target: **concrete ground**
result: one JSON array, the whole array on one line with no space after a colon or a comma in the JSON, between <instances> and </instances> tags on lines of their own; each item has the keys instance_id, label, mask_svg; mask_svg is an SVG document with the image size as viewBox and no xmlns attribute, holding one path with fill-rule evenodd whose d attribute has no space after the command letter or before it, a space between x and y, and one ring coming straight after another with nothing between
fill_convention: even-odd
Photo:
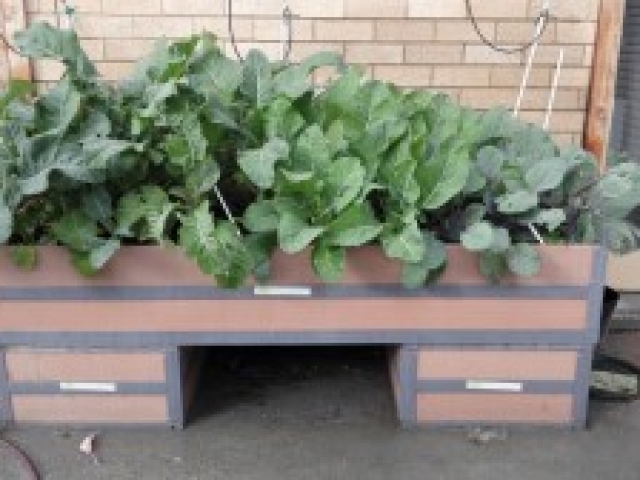
<instances>
[{"instance_id":1,"label":"concrete ground","mask_svg":"<svg viewBox=\"0 0 640 480\"><path fill-rule=\"evenodd\" d=\"M100 430L98 449L100 465L79 452L77 448L87 431L46 428L9 430L3 434L18 443L32 456L45 479L60 480L116 479L183 480L341 480L345 479L380 480L502 480L640 480L640 402L628 404L591 404L591 429L587 431L537 430L517 430L498 433L498 438L485 444L471 442L468 431L406 431L397 426L382 354L368 350L328 349L318 350L283 349L259 352L250 356L243 351L227 350L214 354L204 376L191 425L184 431L156 429ZM10 458L0 449L0 480L22 479Z\"/></svg>"}]
</instances>

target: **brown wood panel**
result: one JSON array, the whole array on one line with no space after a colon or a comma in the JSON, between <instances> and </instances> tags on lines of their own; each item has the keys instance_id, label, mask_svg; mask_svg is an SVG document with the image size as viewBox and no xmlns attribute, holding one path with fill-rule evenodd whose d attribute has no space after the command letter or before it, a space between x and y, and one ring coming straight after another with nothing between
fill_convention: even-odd
<instances>
[{"instance_id":1,"label":"brown wood panel","mask_svg":"<svg viewBox=\"0 0 640 480\"><path fill-rule=\"evenodd\" d=\"M168 410L166 397L159 395L13 395L12 400L14 418L17 423L74 424L163 424L168 422Z\"/></svg>"},{"instance_id":2,"label":"brown wood panel","mask_svg":"<svg viewBox=\"0 0 640 480\"><path fill-rule=\"evenodd\" d=\"M460 422L468 422L507 423L564 424L571 423L573 416L573 400L570 394L531 395L529 394L469 394L459 393L430 394L420 393L417 400L419 423Z\"/></svg>"},{"instance_id":3,"label":"brown wood panel","mask_svg":"<svg viewBox=\"0 0 640 480\"><path fill-rule=\"evenodd\" d=\"M166 383L165 353L120 353L104 351L83 352L59 350L9 349L6 355L6 364L10 382L38 382L55 381L78 382L115 382Z\"/></svg>"},{"instance_id":4,"label":"brown wood panel","mask_svg":"<svg viewBox=\"0 0 640 480\"><path fill-rule=\"evenodd\" d=\"M626 0L601 0L592 71L591 85L585 136L585 147L598 158L602 171L606 168L607 158L614 105L615 89Z\"/></svg>"},{"instance_id":5,"label":"brown wood panel","mask_svg":"<svg viewBox=\"0 0 640 480\"><path fill-rule=\"evenodd\" d=\"M0 248L0 286L24 287L71 286L167 286L203 286L212 285L212 279L202 274L195 265L178 250L152 246L124 247L98 276L89 278L78 275L69 262L68 252L56 247L39 247L39 268L34 272L25 272L16 268L11 261L6 248ZM587 246L539 246L543 258L542 271L535 278L505 278L504 285L556 285L579 286L589 284L591 274L594 248ZM377 246L350 250L347 257L346 270L341 283L347 285L376 284L394 284L399 282L402 265L385 257ZM296 255L289 255L279 252L273 256L271 284L279 285L316 284L321 283L311 268L307 252ZM488 281L478 273L476 256L457 246L449 246L449 267L440 283L447 285L485 285Z\"/></svg>"},{"instance_id":6,"label":"brown wood panel","mask_svg":"<svg viewBox=\"0 0 640 480\"><path fill-rule=\"evenodd\" d=\"M617 290L633 292L640 292L640 252L636 252L621 256L610 254L608 262L607 285Z\"/></svg>"},{"instance_id":7,"label":"brown wood panel","mask_svg":"<svg viewBox=\"0 0 640 480\"><path fill-rule=\"evenodd\" d=\"M439 330L506 330L515 331L538 330L584 330L587 326L587 302L579 300L474 299L410 298L374 298L370 299L332 299L302 300L298 299L185 301L111 302L0 302L0 330L7 332L87 332L288 332L394 330L434 329Z\"/></svg>"},{"instance_id":8,"label":"brown wood panel","mask_svg":"<svg viewBox=\"0 0 640 480\"><path fill-rule=\"evenodd\" d=\"M462 350L424 349L419 352L418 375L420 379L430 380L453 379L478 380L546 380L571 381L576 377L577 369L578 355L576 351L546 351Z\"/></svg>"}]
</instances>

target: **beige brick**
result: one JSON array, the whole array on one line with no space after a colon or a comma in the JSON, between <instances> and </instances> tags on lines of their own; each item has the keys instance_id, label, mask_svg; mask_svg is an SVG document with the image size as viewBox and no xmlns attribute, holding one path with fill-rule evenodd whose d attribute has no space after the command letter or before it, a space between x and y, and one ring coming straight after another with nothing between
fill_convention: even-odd
<instances>
[{"instance_id":1,"label":"beige brick","mask_svg":"<svg viewBox=\"0 0 640 480\"><path fill-rule=\"evenodd\" d=\"M139 59L149 53L153 48L155 41L150 39L128 39L124 40L120 39L105 39L105 59L111 61L129 61Z\"/></svg>"},{"instance_id":2,"label":"beige brick","mask_svg":"<svg viewBox=\"0 0 640 480\"><path fill-rule=\"evenodd\" d=\"M463 45L449 45L427 44L421 45L407 45L405 48L405 57L407 63L451 64L461 63L463 56Z\"/></svg>"},{"instance_id":3,"label":"beige brick","mask_svg":"<svg viewBox=\"0 0 640 480\"><path fill-rule=\"evenodd\" d=\"M99 72L102 77L106 80L112 81L116 81L120 80L126 76L130 73L133 67L132 62L101 62L96 65Z\"/></svg>"},{"instance_id":4,"label":"beige brick","mask_svg":"<svg viewBox=\"0 0 640 480\"><path fill-rule=\"evenodd\" d=\"M160 38L162 37L175 38L187 36L194 34L194 25L191 17L175 16L135 16L133 19L133 26L134 36L140 38Z\"/></svg>"},{"instance_id":5,"label":"beige brick","mask_svg":"<svg viewBox=\"0 0 640 480\"><path fill-rule=\"evenodd\" d=\"M133 35L133 24L132 17L126 16L107 16L85 15L79 15L76 20L75 27L80 37L91 38L131 38Z\"/></svg>"},{"instance_id":6,"label":"beige brick","mask_svg":"<svg viewBox=\"0 0 640 480\"><path fill-rule=\"evenodd\" d=\"M24 3L24 7L26 12L39 12L39 0L25 0Z\"/></svg>"},{"instance_id":7,"label":"beige brick","mask_svg":"<svg viewBox=\"0 0 640 480\"><path fill-rule=\"evenodd\" d=\"M556 0L551 2L551 14L555 17L561 20L589 20L593 21L597 20L599 10L600 0ZM539 13L544 0L531 0L529 12L530 16L535 16Z\"/></svg>"},{"instance_id":8,"label":"beige brick","mask_svg":"<svg viewBox=\"0 0 640 480\"><path fill-rule=\"evenodd\" d=\"M345 17L352 18L402 18L406 17L407 11L407 0L345 0Z\"/></svg>"},{"instance_id":9,"label":"beige brick","mask_svg":"<svg viewBox=\"0 0 640 480\"><path fill-rule=\"evenodd\" d=\"M524 73L524 67L519 66L515 67L507 66L496 66L491 68L491 85L498 87L520 87ZM531 71L528 83L529 87L550 87L551 83L551 69L541 67L537 67Z\"/></svg>"},{"instance_id":10,"label":"beige brick","mask_svg":"<svg viewBox=\"0 0 640 480\"><path fill-rule=\"evenodd\" d=\"M364 40L372 40L374 36L374 25L372 21L362 20L315 20L315 39L323 41L332 41L349 40L353 41Z\"/></svg>"},{"instance_id":11,"label":"beige brick","mask_svg":"<svg viewBox=\"0 0 640 480\"><path fill-rule=\"evenodd\" d=\"M527 16L529 0L496 0L486 1L488 0L478 1L472 1L473 13L478 18L522 18ZM558 3L566 0L557 0Z\"/></svg>"},{"instance_id":12,"label":"beige brick","mask_svg":"<svg viewBox=\"0 0 640 480\"><path fill-rule=\"evenodd\" d=\"M499 105L511 108L514 106L518 93L518 88L486 88L482 89L472 88L467 88L463 90L462 99L463 103L478 108L489 108L495 105ZM550 93L549 89L532 88L528 88L523 98L522 109L527 110L546 110ZM578 109L579 103L578 92L574 90L557 90L554 106L554 110L569 110Z\"/></svg>"},{"instance_id":13,"label":"beige brick","mask_svg":"<svg viewBox=\"0 0 640 480\"><path fill-rule=\"evenodd\" d=\"M321 87L325 86L330 82L338 78L340 74L339 74L335 68L331 67L321 67L313 72L313 81L315 85ZM361 69L364 75L369 78L372 78L373 67L368 66Z\"/></svg>"},{"instance_id":14,"label":"beige brick","mask_svg":"<svg viewBox=\"0 0 640 480\"><path fill-rule=\"evenodd\" d=\"M465 45L464 59L465 63L474 64L519 64L522 58L522 55L516 54L507 55L501 52L495 51L487 46L483 45Z\"/></svg>"},{"instance_id":15,"label":"beige brick","mask_svg":"<svg viewBox=\"0 0 640 480\"><path fill-rule=\"evenodd\" d=\"M438 21L436 27L436 37L438 41L461 41L481 43L477 33L470 22L466 20L462 21L456 20L446 20L444 21ZM484 36L490 40L495 40L495 24L490 22L478 22L478 26Z\"/></svg>"},{"instance_id":16,"label":"beige brick","mask_svg":"<svg viewBox=\"0 0 640 480\"><path fill-rule=\"evenodd\" d=\"M219 17L199 16L193 18L193 27L194 33L200 33L205 31L213 33L220 39L224 39L228 38L228 25L226 17ZM237 40L253 40L253 20L245 17L238 17L233 19L233 25L234 35Z\"/></svg>"},{"instance_id":17,"label":"beige brick","mask_svg":"<svg viewBox=\"0 0 640 480\"><path fill-rule=\"evenodd\" d=\"M554 140L558 145L567 147L570 146L577 146L580 144L575 141L580 137L575 134L571 133L553 133L552 136Z\"/></svg>"},{"instance_id":18,"label":"beige brick","mask_svg":"<svg viewBox=\"0 0 640 480\"><path fill-rule=\"evenodd\" d=\"M257 16L281 16L283 9L283 4L282 0L233 0L232 7L234 16L242 15ZM224 10L226 15L227 1L224 0Z\"/></svg>"},{"instance_id":19,"label":"beige brick","mask_svg":"<svg viewBox=\"0 0 640 480\"><path fill-rule=\"evenodd\" d=\"M282 19L275 19L257 18L253 20L253 31L254 39L260 41L280 41L285 33ZM295 19L292 24L292 35L293 41L305 41L312 40L313 36L313 24L311 20ZM237 20L245 20L241 18Z\"/></svg>"},{"instance_id":20,"label":"beige brick","mask_svg":"<svg viewBox=\"0 0 640 480\"><path fill-rule=\"evenodd\" d=\"M595 49L593 45L589 45L585 47L584 54L583 66L590 67L592 66L594 61Z\"/></svg>"},{"instance_id":21,"label":"beige brick","mask_svg":"<svg viewBox=\"0 0 640 480\"><path fill-rule=\"evenodd\" d=\"M378 20L376 24L376 31L375 35L376 39L386 41L430 41L435 39L435 22L427 20Z\"/></svg>"},{"instance_id":22,"label":"beige brick","mask_svg":"<svg viewBox=\"0 0 640 480\"><path fill-rule=\"evenodd\" d=\"M591 73L591 69L587 68L565 68L560 72L559 81L559 85L563 87L587 87L590 83Z\"/></svg>"},{"instance_id":23,"label":"beige brick","mask_svg":"<svg viewBox=\"0 0 640 480\"><path fill-rule=\"evenodd\" d=\"M169 14L176 15L223 15L226 7L226 1L216 0L162 0L162 11Z\"/></svg>"},{"instance_id":24,"label":"beige brick","mask_svg":"<svg viewBox=\"0 0 640 480\"><path fill-rule=\"evenodd\" d=\"M105 55L104 43L104 39L82 39L81 42L82 47L90 58L94 61L103 60Z\"/></svg>"},{"instance_id":25,"label":"beige brick","mask_svg":"<svg viewBox=\"0 0 640 480\"><path fill-rule=\"evenodd\" d=\"M432 84L437 87L445 86L450 87L483 86L489 86L490 82L490 68L482 66L458 66L454 67L444 66L435 66L434 71Z\"/></svg>"},{"instance_id":26,"label":"beige brick","mask_svg":"<svg viewBox=\"0 0 640 480\"><path fill-rule=\"evenodd\" d=\"M40 60L33 63L33 76L36 81L51 82L59 80L64 73L64 68L61 63L51 60Z\"/></svg>"},{"instance_id":27,"label":"beige brick","mask_svg":"<svg viewBox=\"0 0 640 480\"><path fill-rule=\"evenodd\" d=\"M402 87L423 87L431 85L432 67L428 66L413 66L406 65L402 66L374 66L374 78L390 82Z\"/></svg>"},{"instance_id":28,"label":"beige brick","mask_svg":"<svg viewBox=\"0 0 640 480\"><path fill-rule=\"evenodd\" d=\"M313 54L326 51L333 52L342 55L344 54L344 44L336 42L329 43L325 42L297 42L292 45L291 59L294 61L299 61Z\"/></svg>"},{"instance_id":29,"label":"beige brick","mask_svg":"<svg viewBox=\"0 0 640 480\"><path fill-rule=\"evenodd\" d=\"M497 30L496 39L499 44L528 44L533 40L535 33L535 29L531 22L514 22L504 23L497 23ZM540 40L540 44L553 43L556 41L556 26L553 24L548 24Z\"/></svg>"},{"instance_id":30,"label":"beige brick","mask_svg":"<svg viewBox=\"0 0 640 480\"><path fill-rule=\"evenodd\" d=\"M436 18L440 19L445 18L465 18L467 15L464 0L408 0L408 16L411 17L432 18Z\"/></svg>"},{"instance_id":31,"label":"beige brick","mask_svg":"<svg viewBox=\"0 0 640 480\"><path fill-rule=\"evenodd\" d=\"M582 111L553 111L550 121L550 131L560 133L579 133L583 132L586 113ZM534 124L541 125L544 119L545 113L544 111L523 111L521 114L522 118Z\"/></svg>"},{"instance_id":32,"label":"beige brick","mask_svg":"<svg viewBox=\"0 0 640 480\"><path fill-rule=\"evenodd\" d=\"M31 13L27 16L29 24L39 23L41 22L48 23L52 25L56 25L56 15L49 13Z\"/></svg>"},{"instance_id":33,"label":"beige brick","mask_svg":"<svg viewBox=\"0 0 640 480\"><path fill-rule=\"evenodd\" d=\"M103 11L102 7L104 2L105 4L110 0L75 0L67 2L75 8L76 12L81 13L99 13ZM44 3L50 3L50 1L48 2L45 0ZM43 0L40 0L41 4L43 3Z\"/></svg>"},{"instance_id":34,"label":"beige brick","mask_svg":"<svg viewBox=\"0 0 640 480\"><path fill-rule=\"evenodd\" d=\"M538 49L535 61L536 65L549 65L554 66L557 64L560 52L560 48L564 50L564 66L580 66L584 64L585 58L585 47L573 45L566 46L548 45L543 45Z\"/></svg>"},{"instance_id":35,"label":"beige brick","mask_svg":"<svg viewBox=\"0 0 640 480\"><path fill-rule=\"evenodd\" d=\"M557 42L563 44L594 44L596 35L597 24L592 22L581 22L579 23L559 23L557 26Z\"/></svg>"},{"instance_id":36,"label":"beige brick","mask_svg":"<svg viewBox=\"0 0 640 480\"><path fill-rule=\"evenodd\" d=\"M388 64L404 63L403 46L399 45L371 44L347 44L345 56L347 62L352 63L373 64L377 63Z\"/></svg>"},{"instance_id":37,"label":"beige brick","mask_svg":"<svg viewBox=\"0 0 640 480\"><path fill-rule=\"evenodd\" d=\"M145 14L149 15L162 13L162 0L137 0L133 1L129 0L103 0L102 12L106 14L123 15L132 15Z\"/></svg>"},{"instance_id":38,"label":"beige brick","mask_svg":"<svg viewBox=\"0 0 640 480\"><path fill-rule=\"evenodd\" d=\"M286 0L295 15L298 15L304 18L339 18L344 17L345 7L345 0ZM282 10L282 6L280 6L280 11Z\"/></svg>"}]
</instances>

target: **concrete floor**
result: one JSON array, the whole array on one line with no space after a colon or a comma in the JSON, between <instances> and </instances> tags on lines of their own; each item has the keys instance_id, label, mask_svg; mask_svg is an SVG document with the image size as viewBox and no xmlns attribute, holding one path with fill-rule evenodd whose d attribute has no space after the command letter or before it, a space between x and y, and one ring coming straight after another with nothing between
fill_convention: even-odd
<instances>
[{"instance_id":1,"label":"concrete floor","mask_svg":"<svg viewBox=\"0 0 640 480\"><path fill-rule=\"evenodd\" d=\"M640 402L629 404L591 404L592 427L589 431L535 430L508 431L506 438L479 445L470 440L467 431L405 431L396 424L382 355L375 353L340 349L306 351L288 350L249 357L234 351L217 354L215 366L207 368L191 425L184 431L153 429L101 430L98 452L102 463L97 465L77 449L86 431L45 428L22 429L5 432L6 437L18 442L33 458L45 479L58 480L116 479L183 480L339 480L347 479L380 480L400 479L405 480L530 480L640 480ZM22 479L9 458L0 450L0 480Z\"/></svg>"}]
</instances>

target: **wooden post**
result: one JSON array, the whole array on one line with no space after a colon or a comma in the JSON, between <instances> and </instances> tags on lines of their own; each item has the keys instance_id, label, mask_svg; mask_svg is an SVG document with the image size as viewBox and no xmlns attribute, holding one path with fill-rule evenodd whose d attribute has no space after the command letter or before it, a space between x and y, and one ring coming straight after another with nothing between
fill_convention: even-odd
<instances>
[{"instance_id":1,"label":"wooden post","mask_svg":"<svg viewBox=\"0 0 640 480\"><path fill-rule=\"evenodd\" d=\"M16 32L25 28L27 23L26 15L25 0L2 0L2 7L4 20L3 31L6 40L10 43L13 36ZM31 66L29 60L17 54L10 49L4 46L8 71L7 77L11 79L31 80L32 76Z\"/></svg>"},{"instance_id":2,"label":"wooden post","mask_svg":"<svg viewBox=\"0 0 640 480\"><path fill-rule=\"evenodd\" d=\"M586 148L597 157L602 171L606 168L607 155L613 112L618 61L625 7L625 0L601 0L592 73L591 86L584 143Z\"/></svg>"}]
</instances>

